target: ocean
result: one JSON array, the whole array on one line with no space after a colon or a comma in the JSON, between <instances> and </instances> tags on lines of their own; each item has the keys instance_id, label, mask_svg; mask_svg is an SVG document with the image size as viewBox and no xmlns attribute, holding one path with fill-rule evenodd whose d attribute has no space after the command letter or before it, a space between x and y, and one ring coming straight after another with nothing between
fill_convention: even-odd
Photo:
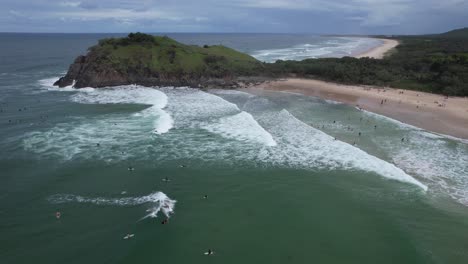
<instances>
[{"instance_id":1,"label":"ocean","mask_svg":"<svg viewBox=\"0 0 468 264\"><path fill-rule=\"evenodd\" d=\"M430 132L372 113L339 103L292 93L217 89L205 91L190 88L125 86L99 89L56 88L51 84L63 75L74 58L103 37L123 36L116 34L0 34L0 231L0 263L360 263L468 263L468 145L466 141ZM221 44L246 52L263 61L347 56L359 53L380 44L378 39L279 34L167 34L175 39L188 44ZM204 255L211 248L213 255Z\"/></svg>"}]
</instances>

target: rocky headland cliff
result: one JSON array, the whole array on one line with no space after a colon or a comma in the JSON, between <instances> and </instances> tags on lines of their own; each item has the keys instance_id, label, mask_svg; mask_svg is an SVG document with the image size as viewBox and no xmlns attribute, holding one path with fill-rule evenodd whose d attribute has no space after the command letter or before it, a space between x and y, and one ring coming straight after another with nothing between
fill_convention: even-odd
<instances>
[{"instance_id":1,"label":"rocky headland cliff","mask_svg":"<svg viewBox=\"0 0 468 264\"><path fill-rule=\"evenodd\" d=\"M101 87L134 84L149 86L185 86L209 88L214 87L237 87L242 84L258 81L264 69L264 64L248 55L220 45L212 46L203 46L185 45L167 37L154 36L140 33L132 33L124 38L113 38L100 40L98 44L90 48L87 54L78 56L70 66L66 75L58 80L54 85L64 87L72 85L76 88L91 87L97 88Z\"/></svg>"}]
</instances>

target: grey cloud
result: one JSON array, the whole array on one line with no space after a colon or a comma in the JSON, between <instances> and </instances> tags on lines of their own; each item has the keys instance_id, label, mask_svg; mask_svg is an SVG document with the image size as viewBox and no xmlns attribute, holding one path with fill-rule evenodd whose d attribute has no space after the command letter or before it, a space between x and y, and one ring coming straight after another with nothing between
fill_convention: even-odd
<instances>
[{"instance_id":1,"label":"grey cloud","mask_svg":"<svg viewBox=\"0 0 468 264\"><path fill-rule=\"evenodd\" d=\"M45 27L50 31L64 32L82 30L125 32L132 30L161 31L271 32L285 31L289 32L350 33L423 33L446 30L468 24L468 18L465 14L468 9L468 0L306 0L232 0L228 1L212 0L104 0L97 1L88 0L1 0L0 17L0 31L39 31Z\"/></svg>"}]
</instances>

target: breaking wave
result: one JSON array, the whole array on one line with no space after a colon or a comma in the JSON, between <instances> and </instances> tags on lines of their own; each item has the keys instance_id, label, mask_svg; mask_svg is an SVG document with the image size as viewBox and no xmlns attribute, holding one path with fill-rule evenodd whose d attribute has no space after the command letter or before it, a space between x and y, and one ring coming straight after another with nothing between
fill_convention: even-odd
<instances>
[{"instance_id":1,"label":"breaking wave","mask_svg":"<svg viewBox=\"0 0 468 264\"><path fill-rule=\"evenodd\" d=\"M151 206L146 212L150 212L142 218L156 218L159 212L163 213L168 219L174 212L176 200L170 199L167 195L162 192L155 192L145 196L135 197L112 198L100 197L88 197L70 194L60 194L54 195L48 198L48 201L54 204L73 203L87 203L96 205L101 206L135 206L140 205L147 204Z\"/></svg>"},{"instance_id":2,"label":"breaking wave","mask_svg":"<svg viewBox=\"0 0 468 264\"><path fill-rule=\"evenodd\" d=\"M270 49L258 50L251 53L251 55L261 61L269 62L273 62L277 60L302 60L310 58L331 57L338 57L351 56L378 45L382 42L376 39L364 38L342 37L339 37L323 42L312 44L307 43L285 48L275 49Z\"/></svg>"}]
</instances>

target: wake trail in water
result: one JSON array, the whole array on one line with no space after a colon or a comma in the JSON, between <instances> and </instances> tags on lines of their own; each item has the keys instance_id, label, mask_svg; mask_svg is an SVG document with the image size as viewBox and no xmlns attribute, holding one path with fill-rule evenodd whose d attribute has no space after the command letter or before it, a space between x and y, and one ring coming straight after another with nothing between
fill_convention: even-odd
<instances>
[{"instance_id":1,"label":"wake trail in water","mask_svg":"<svg viewBox=\"0 0 468 264\"><path fill-rule=\"evenodd\" d=\"M162 212L168 219L174 212L176 200L170 199L167 195L162 192L155 192L145 196L135 197L114 198L98 197L87 197L78 195L68 194L60 194L54 195L48 198L48 201L54 204L73 203L87 203L96 205L101 206L136 206L140 205L147 204L152 207L145 211L150 212L141 219L150 218L156 218L159 212Z\"/></svg>"}]
</instances>

